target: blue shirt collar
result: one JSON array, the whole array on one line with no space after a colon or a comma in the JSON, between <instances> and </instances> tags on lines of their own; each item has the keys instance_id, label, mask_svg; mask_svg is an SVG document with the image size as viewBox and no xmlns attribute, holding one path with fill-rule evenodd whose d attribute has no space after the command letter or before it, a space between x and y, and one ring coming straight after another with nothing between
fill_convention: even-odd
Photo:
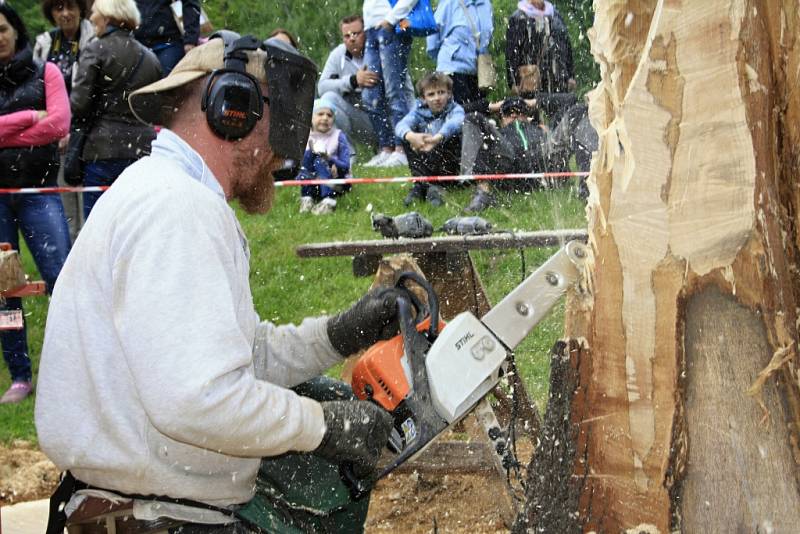
<instances>
[{"instance_id":1,"label":"blue shirt collar","mask_svg":"<svg viewBox=\"0 0 800 534\"><path fill-rule=\"evenodd\" d=\"M156 157L164 157L177 164L191 177L210 189L225 201L225 194L223 189L200 155L187 143L177 135L166 128L162 128L157 137L152 143L151 156Z\"/></svg>"}]
</instances>

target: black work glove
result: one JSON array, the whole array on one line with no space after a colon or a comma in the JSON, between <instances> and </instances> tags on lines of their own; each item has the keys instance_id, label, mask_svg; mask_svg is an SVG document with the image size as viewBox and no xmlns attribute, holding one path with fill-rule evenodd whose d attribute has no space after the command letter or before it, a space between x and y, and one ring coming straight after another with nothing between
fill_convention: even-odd
<instances>
[{"instance_id":1,"label":"black work glove","mask_svg":"<svg viewBox=\"0 0 800 534\"><path fill-rule=\"evenodd\" d=\"M326 431L322 441L314 453L336 465L350 464L354 474L358 479L366 479L373 474L382 450L387 443L393 424L392 417L378 405L367 401L352 400L348 401L329 401L320 403L323 409Z\"/></svg>"},{"instance_id":2,"label":"black work glove","mask_svg":"<svg viewBox=\"0 0 800 534\"><path fill-rule=\"evenodd\" d=\"M349 356L371 346L377 341L391 338L399 333L399 323L397 313L397 298L402 296L411 302L411 298L407 289L402 288L378 288L370 291L362 297L349 309L329 319L327 326L327 333L333 347L344 357Z\"/></svg>"}]
</instances>

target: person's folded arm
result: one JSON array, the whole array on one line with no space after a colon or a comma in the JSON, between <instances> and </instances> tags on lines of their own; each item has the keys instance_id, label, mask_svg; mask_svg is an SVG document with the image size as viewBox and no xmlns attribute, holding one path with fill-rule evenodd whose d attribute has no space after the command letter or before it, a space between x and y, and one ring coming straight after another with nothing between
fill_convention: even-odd
<instances>
[{"instance_id":1,"label":"person's folded arm","mask_svg":"<svg viewBox=\"0 0 800 534\"><path fill-rule=\"evenodd\" d=\"M5 146L12 147L18 147L41 146L56 142L69 133L69 128L71 116L69 101L63 77L57 66L52 63L46 63L44 74L45 98L47 115L27 128L19 132L5 142Z\"/></svg>"},{"instance_id":2,"label":"person's folded arm","mask_svg":"<svg viewBox=\"0 0 800 534\"><path fill-rule=\"evenodd\" d=\"M464 120L464 109L459 105L455 105L451 111L448 114L445 121L437 133L442 134L445 139L449 138L460 133Z\"/></svg>"},{"instance_id":3,"label":"person's folded arm","mask_svg":"<svg viewBox=\"0 0 800 534\"><path fill-rule=\"evenodd\" d=\"M352 92L355 88L351 85L351 76L344 76L336 64L337 57L331 52L323 68L318 85L318 93L321 96L328 92L334 92L343 96L348 93ZM338 59L343 59L337 53Z\"/></svg>"},{"instance_id":4,"label":"person's folded arm","mask_svg":"<svg viewBox=\"0 0 800 534\"><path fill-rule=\"evenodd\" d=\"M329 162L336 166L339 173L339 178L343 178L350 170L350 160L352 152L346 134L340 131L338 137L338 144L337 153L330 155Z\"/></svg>"},{"instance_id":5,"label":"person's folded arm","mask_svg":"<svg viewBox=\"0 0 800 534\"><path fill-rule=\"evenodd\" d=\"M405 139L405 135L410 132L415 131L420 122L415 106L400 122L398 122L395 128L395 135L401 139Z\"/></svg>"},{"instance_id":6,"label":"person's folded arm","mask_svg":"<svg viewBox=\"0 0 800 534\"><path fill-rule=\"evenodd\" d=\"M240 323L242 299L251 298L239 279L243 255L236 256L230 248L242 246L229 218L234 216L222 200L211 210L205 201L198 210L196 198L179 198L174 194L167 202L158 196L136 221L129 221L124 242L112 244L115 261L113 269L114 288L113 317L124 351L125 359L143 407L153 425L162 433L175 440L227 454L252 457L277 455L291 450L310 451L320 444L324 432L322 409L318 403L267 381L256 379L252 350L254 341ZM256 314L251 310L249 321L256 323Z\"/></svg>"},{"instance_id":7,"label":"person's folded arm","mask_svg":"<svg viewBox=\"0 0 800 534\"><path fill-rule=\"evenodd\" d=\"M21 132L35 124L38 119L38 112L35 110L23 110L3 115L0 115L0 147L4 148L9 147L8 143L16 137Z\"/></svg>"}]
</instances>

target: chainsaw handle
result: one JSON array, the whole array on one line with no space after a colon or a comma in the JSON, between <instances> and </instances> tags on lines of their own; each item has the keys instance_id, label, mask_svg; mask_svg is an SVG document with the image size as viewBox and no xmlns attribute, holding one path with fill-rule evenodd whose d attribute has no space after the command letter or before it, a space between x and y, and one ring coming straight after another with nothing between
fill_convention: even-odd
<instances>
[{"instance_id":1,"label":"chainsaw handle","mask_svg":"<svg viewBox=\"0 0 800 534\"><path fill-rule=\"evenodd\" d=\"M435 339L438 334L439 314L439 305L438 298L430 283L424 277L417 273L412 271L407 271L399 274L395 284L396 287L406 287L405 280L412 280L426 292L428 299L429 314L431 319L428 334L431 340ZM409 289L409 293L414 301L411 302L417 309L418 314L417 322L420 322L419 312L422 307L412 292Z\"/></svg>"}]
</instances>

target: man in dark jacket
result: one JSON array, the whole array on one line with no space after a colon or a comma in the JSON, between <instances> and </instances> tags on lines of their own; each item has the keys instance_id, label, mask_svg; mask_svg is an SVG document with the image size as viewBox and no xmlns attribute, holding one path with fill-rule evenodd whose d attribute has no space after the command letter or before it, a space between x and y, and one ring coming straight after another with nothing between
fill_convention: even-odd
<instances>
[{"instance_id":1,"label":"man in dark jacket","mask_svg":"<svg viewBox=\"0 0 800 534\"><path fill-rule=\"evenodd\" d=\"M200 32L200 0L183 0L179 2L182 7L182 29L178 26L171 5L174 0L135 0L141 16L141 22L135 33L135 37L143 44L153 50L161 63L164 77L169 73L188 50L197 45Z\"/></svg>"},{"instance_id":2,"label":"man in dark jacket","mask_svg":"<svg viewBox=\"0 0 800 534\"><path fill-rule=\"evenodd\" d=\"M546 163L546 134L539 124L537 113L533 113L533 120L528 120L531 110L525 101L518 97L512 97L505 100L501 107L501 128L497 128L485 115L474 113L466 116L462 129L461 174L507 174L544 172ZM472 212L479 212L497 202L488 182L479 182L475 195L465 211ZM537 182L530 180L504 180L497 183L497 187L518 190L527 190L536 186Z\"/></svg>"}]
</instances>

